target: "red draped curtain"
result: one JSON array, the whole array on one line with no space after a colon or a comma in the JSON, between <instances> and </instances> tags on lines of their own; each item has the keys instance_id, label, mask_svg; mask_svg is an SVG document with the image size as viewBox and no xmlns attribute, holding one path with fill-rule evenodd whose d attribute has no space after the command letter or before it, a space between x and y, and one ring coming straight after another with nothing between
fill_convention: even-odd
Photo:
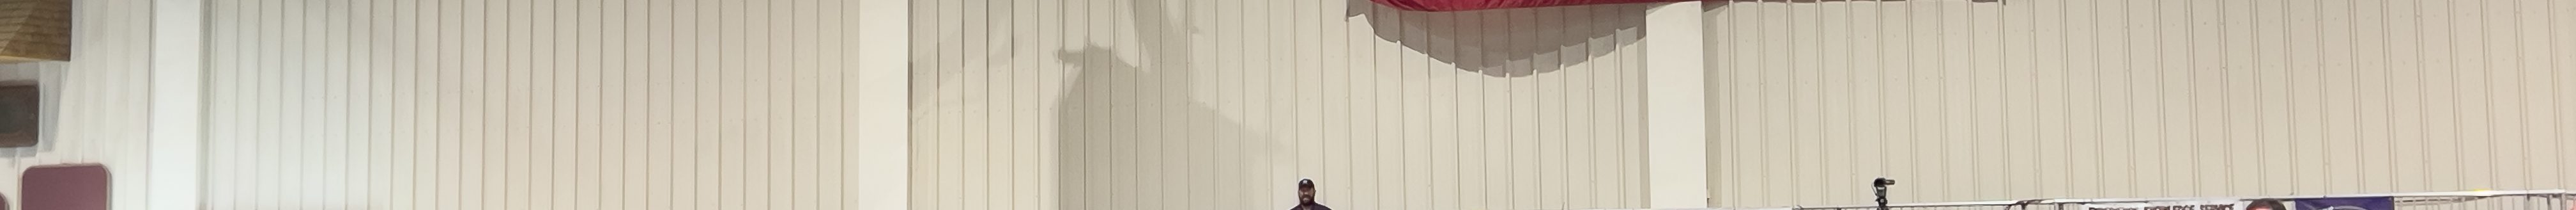
<instances>
[{"instance_id":1,"label":"red draped curtain","mask_svg":"<svg viewBox=\"0 0 2576 210\"><path fill-rule=\"evenodd\" d=\"M1691 0L1370 0L1377 3L1400 9L1420 11L1457 11L1537 7L1609 4L1691 1Z\"/></svg>"}]
</instances>

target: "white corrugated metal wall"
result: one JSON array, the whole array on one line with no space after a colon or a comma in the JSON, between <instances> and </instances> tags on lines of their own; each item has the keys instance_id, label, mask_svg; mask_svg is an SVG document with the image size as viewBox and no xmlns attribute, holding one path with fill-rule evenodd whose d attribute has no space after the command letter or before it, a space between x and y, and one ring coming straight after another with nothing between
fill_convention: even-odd
<instances>
[{"instance_id":1,"label":"white corrugated metal wall","mask_svg":"<svg viewBox=\"0 0 2576 210\"><path fill-rule=\"evenodd\" d=\"M1711 188L1720 207L1859 203L1867 198L1860 181L1881 175L1909 180L1898 188L1900 201L2075 197L2254 195L2566 187L2565 172L2569 112L2566 64L2576 4L2539 0L2461 1L2149 1L2067 0L1984 3L1964 1L1711 2L1704 15L1711 94ZM1311 176L1325 183L1325 201L1349 208L1484 209L1638 207L1643 200L1639 81L1646 4L1444 13L1395 12L1360 1L1273 2L969 0L912 2L912 207L922 209L1058 208L1067 209L1276 208L1289 202L1288 181ZM863 15L830 11L866 3L826 1L651 1L635 4L588 1L214 1L208 199L217 208L338 207L449 208L503 207L620 208L628 201L659 201L644 208L833 207L861 185L830 170L850 152L851 120L855 78L840 72L868 39L829 39L891 28L840 21ZM68 81L143 79L138 61L129 79L108 70L59 71ZM60 123L63 130L115 125L113 116ZM84 30L121 30L93 23L117 13L84 12ZM15 163L78 162L39 151ZM27 68L92 69L84 63L21 65ZM87 113L116 106L64 106L64 115ZM89 89L81 81L64 91L143 91L139 88ZM113 141L87 141L80 148L116 150ZM83 1L83 11L133 8L93 6L117 1ZM113 55L113 45L96 44L81 52Z\"/></svg>"},{"instance_id":2,"label":"white corrugated metal wall","mask_svg":"<svg viewBox=\"0 0 2576 210\"><path fill-rule=\"evenodd\" d=\"M1549 8L1450 13L1399 12L1362 1L1016 0L914 0L913 203L914 209L1277 209L1293 205L1293 179L1312 176L1322 185L1322 202L1344 209L1565 209L1642 207L1644 200L1640 137L1639 59L1644 17L1648 5Z\"/></svg>"},{"instance_id":3,"label":"white corrugated metal wall","mask_svg":"<svg viewBox=\"0 0 2576 210\"><path fill-rule=\"evenodd\" d=\"M74 0L73 62L40 62L0 65L0 79L42 79L43 94L39 144L32 147L0 148L0 183L0 197L10 202L0 208L17 209L25 192L20 191L23 172L28 167L62 164L105 164L112 172L111 202L142 204L146 185L147 147L145 135L151 84L149 78L151 1L139 0ZM144 205L115 205L115 209L143 209Z\"/></svg>"},{"instance_id":4,"label":"white corrugated metal wall","mask_svg":"<svg viewBox=\"0 0 2576 210\"><path fill-rule=\"evenodd\" d=\"M216 0L210 3L206 182L207 209L901 209L903 126L901 55L902 1L751 0L553 1L460 0L395 1Z\"/></svg>"},{"instance_id":5,"label":"white corrugated metal wall","mask_svg":"<svg viewBox=\"0 0 2576 210\"><path fill-rule=\"evenodd\" d=\"M2545 0L2440 1L2358 0L2225 1L2018 0L1995 3L1937 1L1735 1L1705 13L1712 101L1711 186L1717 206L1769 206L1867 203L1870 197L1865 180L1882 176L1903 180L1893 193L1897 202L1911 202L2069 197L2130 197L2292 195L2576 187L2566 176L2576 160L2576 133L2576 84L2576 58L2576 3Z\"/></svg>"}]
</instances>

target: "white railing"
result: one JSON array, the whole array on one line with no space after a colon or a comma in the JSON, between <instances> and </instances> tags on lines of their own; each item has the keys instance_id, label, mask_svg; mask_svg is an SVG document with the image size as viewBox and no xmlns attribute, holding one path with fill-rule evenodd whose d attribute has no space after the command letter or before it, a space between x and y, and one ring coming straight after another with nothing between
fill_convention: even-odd
<instances>
[{"instance_id":1,"label":"white railing","mask_svg":"<svg viewBox=\"0 0 2576 210\"><path fill-rule=\"evenodd\" d=\"M2576 210L2576 195L2566 190L2515 190L2511 191L2467 191L2329 195L2222 197L2131 198L2066 198L1918 203L1890 204L1887 209L1902 210L2024 210L2083 210L2085 205L2096 204L2140 203L2178 201L2238 200L2254 200L2267 199L2290 200L2326 198L2360 198L2383 197L2394 198L2397 209L2428 209L2523 210ZM1840 205L1836 206L1793 206L1787 207L1664 209L1660 210L1857 210L1878 209L1877 205Z\"/></svg>"}]
</instances>

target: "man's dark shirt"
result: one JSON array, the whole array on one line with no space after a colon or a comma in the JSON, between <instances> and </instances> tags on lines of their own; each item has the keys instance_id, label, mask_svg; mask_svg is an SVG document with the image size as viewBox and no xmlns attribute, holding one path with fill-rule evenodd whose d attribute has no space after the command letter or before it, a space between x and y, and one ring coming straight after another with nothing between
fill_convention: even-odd
<instances>
[{"instance_id":1,"label":"man's dark shirt","mask_svg":"<svg viewBox=\"0 0 2576 210\"><path fill-rule=\"evenodd\" d=\"M1305 202L1289 210L1331 210L1331 208L1312 202Z\"/></svg>"}]
</instances>

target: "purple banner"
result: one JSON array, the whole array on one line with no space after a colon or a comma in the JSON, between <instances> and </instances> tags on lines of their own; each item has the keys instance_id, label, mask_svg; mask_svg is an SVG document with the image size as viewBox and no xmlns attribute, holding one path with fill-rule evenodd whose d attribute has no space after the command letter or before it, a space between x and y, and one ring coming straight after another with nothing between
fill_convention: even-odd
<instances>
[{"instance_id":1,"label":"purple banner","mask_svg":"<svg viewBox=\"0 0 2576 210\"><path fill-rule=\"evenodd\" d=\"M2394 210L2394 202L2392 198L2388 197L2370 197L2366 198L2331 198L2309 199L2301 199L2293 200L2296 204L2295 208L2299 210Z\"/></svg>"}]
</instances>

